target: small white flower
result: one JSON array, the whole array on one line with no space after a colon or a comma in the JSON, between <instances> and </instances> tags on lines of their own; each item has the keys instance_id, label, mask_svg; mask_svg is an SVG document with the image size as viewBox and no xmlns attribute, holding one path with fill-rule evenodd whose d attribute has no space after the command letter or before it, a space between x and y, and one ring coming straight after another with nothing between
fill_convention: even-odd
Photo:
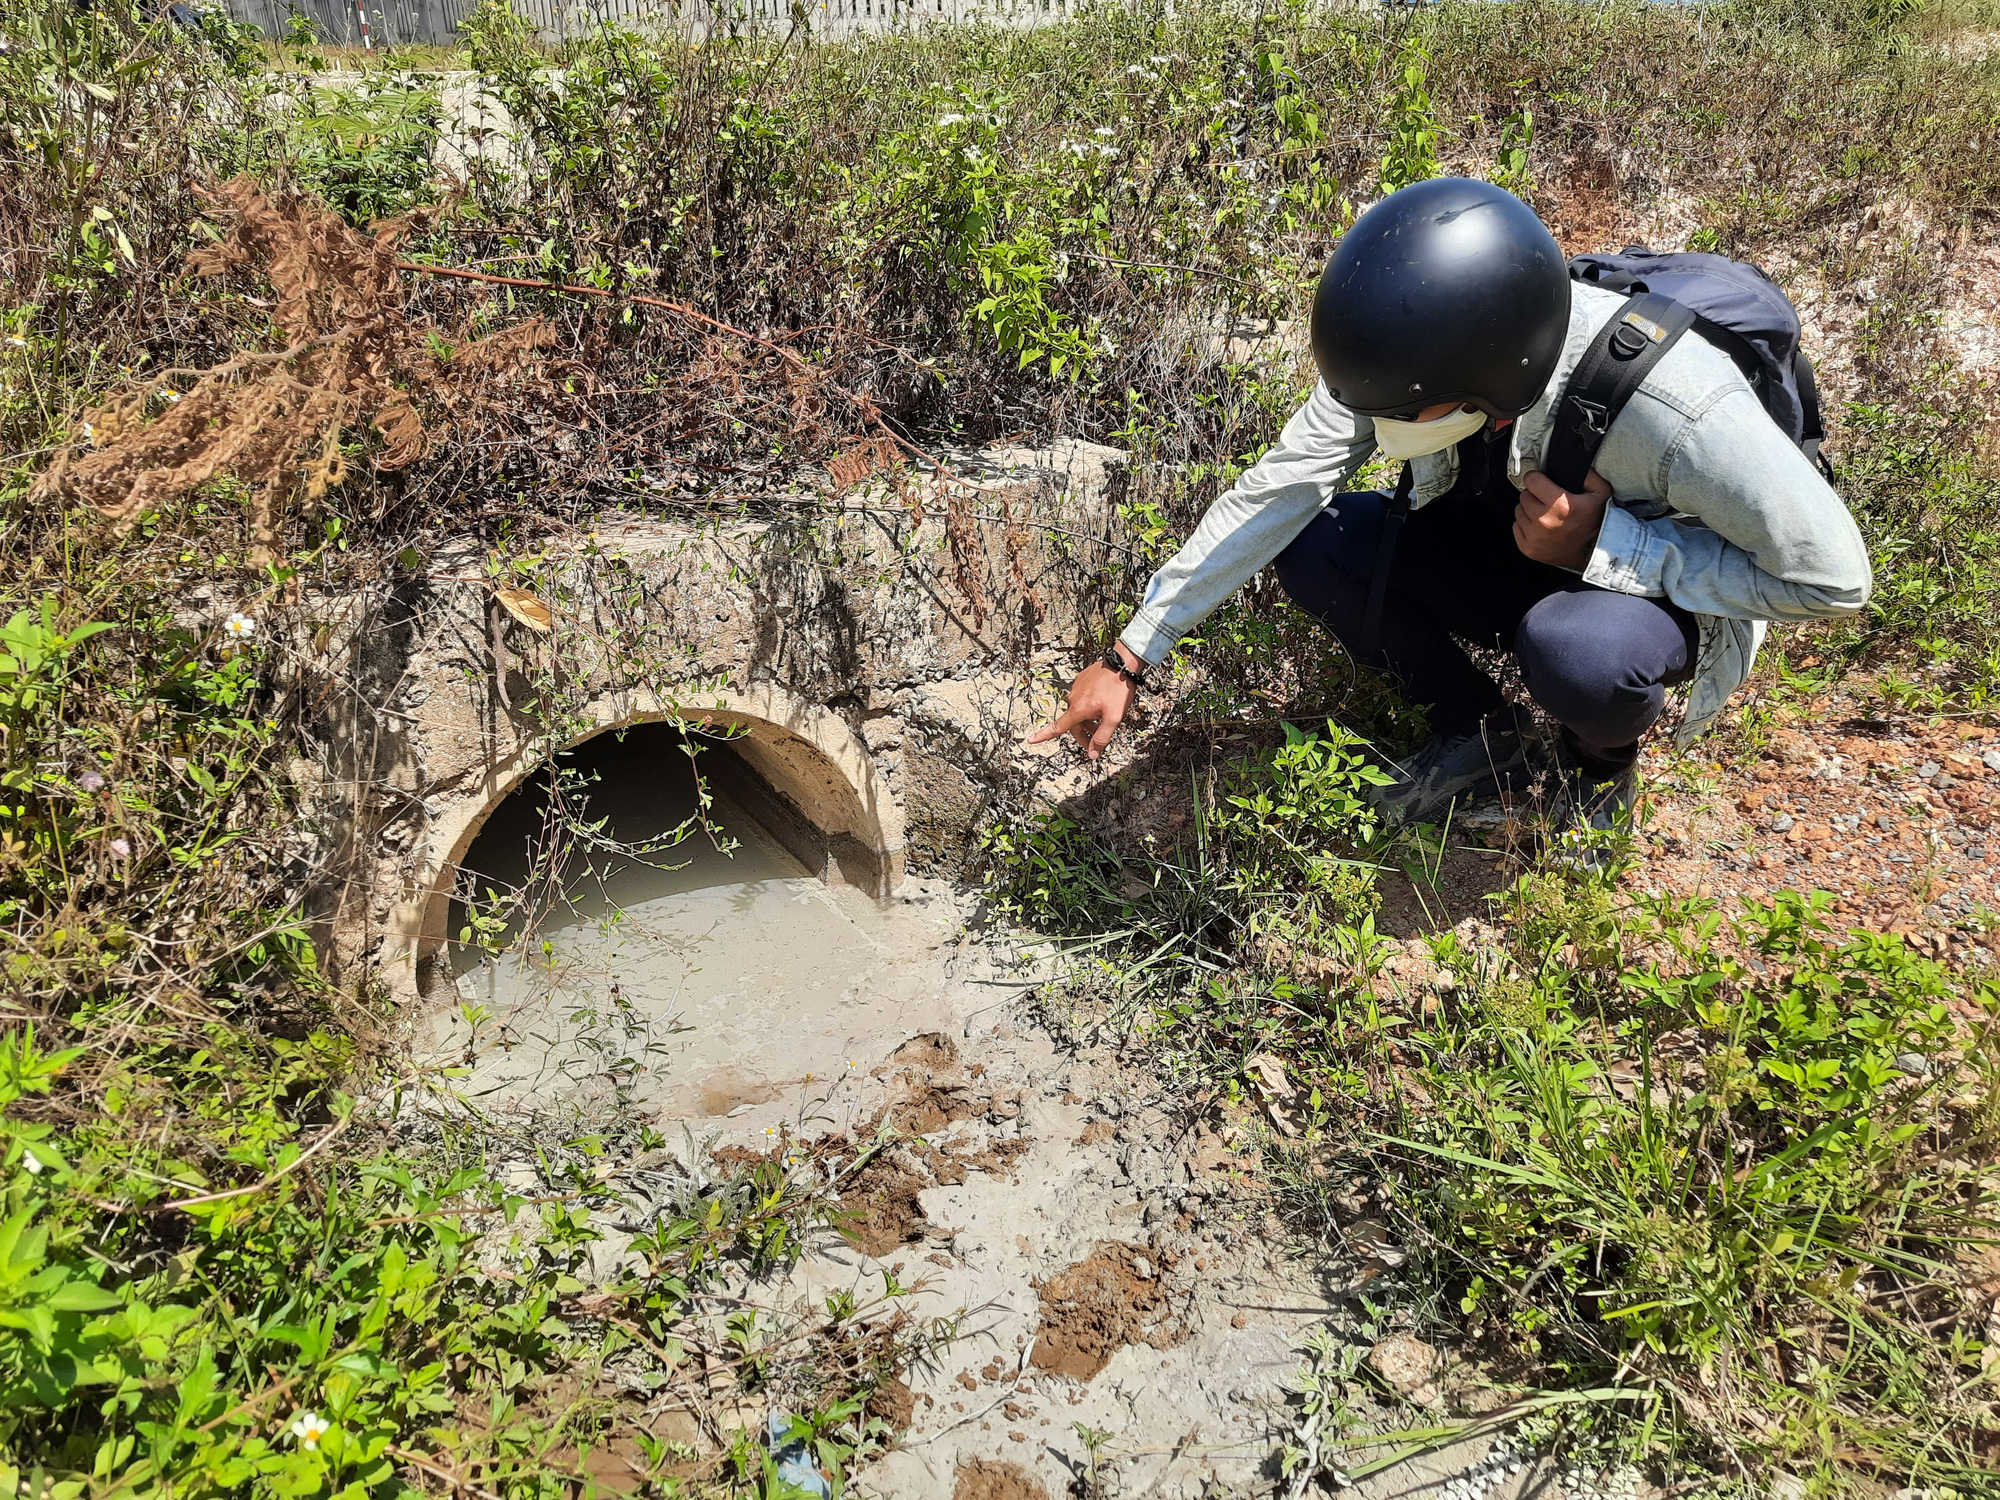
<instances>
[{"instance_id":1,"label":"small white flower","mask_svg":"<svg viewBox=\"0 0 2000 1500\"><path fill-rule=\"evenodd\" d=\"M964 148L964 154L969 161L976 163L983 159L983 153L977 145L968 145Z\"/></svg>"},{"instance_id":2,"label":"small white flower","mask_svg":"<svg viewBox=\"0 0 2000 1500\"><path fill-rule=\"evenodd\" d=\"M289 1431L306 1450L315 1451L320 1441L330 1430L331 1424L313 1410L300 1411L290 1426Z\"/></svg>"},{"instance_id":3,"label":"small white flower","mask_svg":"<svg viewBox=\"0 0 2000 1500\"><path fill-rule=\"evenodd\" d=\"M26 347L27 341L24 337L17 335L9 335L8 342L11 346L19 348Z\"/></svg>"},{"instance_id":4,"label":"small white flower","mask_svg":"<svg viewBox=\"0 0 2000 1500\"><path fill-rule=\"evenodd\" d=\"M256 624L252 618L240 612L230 614L222 626L226 634L238 639L247 639L255 634Z\"/></svg>"},{"instance_id":5,"label":"small white flower","mask_svg":"<svg viewBox=\"0 0 2000 1500\"><path fill-rule=\"evenodd\" d=\"M965 122L966 116L954 113L941 116L937 122L938 126L943 127L953 126Z\"/></svg>"},{"instance_id":6,"label":"small white flower","mask_svg":"<svg viewBox=\"0 0 2000 1500\"><path fill-rule=\"evenodd\" d=\"M108 845L108 849L114 856L122 859L130 856L131 848L128 840L121 837L112 839Z\"/></svg>"},{"instance_id":7,"label":"small white flower","mask_svg":"<svg viewBox=\"0 0 2000 1500\"><path fill-rule=\"evenodd\" d=\"M42 1163L32 1151L24 1152L23 1165L30 1175L38 1175L45 1169Z\"/></svg>"},{"instance_id":8,"label":"small white flower","mask_svg":"<svg viewBox=\"0 0 2000 1500\"><path fill-rule=\"evenodd\" d=\"M102 789L105 783L102 774L93 768L86 768L77 776L77 785L86 792L96 792Z\"/></svg>"},{"instance_id":9,"label":"small white flower","mask_svg":"<svg viewBox=\"0 0 2000 1500\"><path fill-rule=\"evenodd\" d=\"M169 387L170 388L163 388L161 393L166 399L170 403L178 402L181 398L181 393Z\"/></svg>"},{"instance_id":10,"label":"small white flower","mask_svg":"<svg viewBox=\"0 0 2000 1500\"><path fill-rule=\"evenodd\" d=\"M774 1139L778 1137L779 1131L776 1126L767 1126L763 1128L762 1133L766 1139Z\"/></svg>"},{"instance_id":11,"label":"small white flower","mask_svg":"<svg viewBox=\"0 0 2000 1500\"><path fill-rule=\"evenodd\" d=\"M846 1071L850 1074L858 1072L861 1066L860 1062L856 1060L848 1060L845 1065Z\"/></svg>"},{"instance_id":12,"label":"small white flower","mask_svg":"<svg viewBox=\"0 0 2000 1500\"><path fill-rule=\"evenodd\" d=\"M1115 128L1108 127L1098 127L1093 132L1096 136L1107 138L1114 136L1116 133Z\"/></svg>"}]
</instances>

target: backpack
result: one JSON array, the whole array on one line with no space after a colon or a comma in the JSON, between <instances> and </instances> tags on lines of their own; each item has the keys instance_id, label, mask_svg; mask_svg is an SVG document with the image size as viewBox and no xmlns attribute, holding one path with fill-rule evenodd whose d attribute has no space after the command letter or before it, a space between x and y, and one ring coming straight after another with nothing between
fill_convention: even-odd
<instances>
[{"instance_id":1,"label":"backpack","mask_svg":"<svg viewBox=\"0 0 2000 1500\"><path fill-rule=\"evenodd\" d=\"M1558 405L1543 470L1566 490L1580 487L1609 427L1655 364L1689 328L1732 359L1775 424L1832 479L1830 466L1821 452L1824 430L1813 367L1801 348L1801 323L1795 307L1764 271L1753 265L1706 253L1658 253L1633 245L1620 253L1572 257L1568 269L1573 280L1625 294L1632 302L1625 314L1608 322L1581 358Z\"/></svg>"}]
</instances>

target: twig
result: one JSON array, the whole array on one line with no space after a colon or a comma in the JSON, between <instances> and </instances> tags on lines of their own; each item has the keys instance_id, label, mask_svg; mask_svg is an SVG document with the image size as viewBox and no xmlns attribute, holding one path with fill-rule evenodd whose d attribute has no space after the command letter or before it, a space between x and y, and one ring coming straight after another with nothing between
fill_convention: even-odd
<instances>
[{"instance_id":1,"label":"twig","mask_svg":"<svg viewBox=\"0 0 2000 1500\"><path fill-rule=\"evenodd\" d=\"M401 270L534 290L549 291L638 304L671 312L721 333L751 342L772 351L801 373L815 376L843 393L873 426L904 452L933 464L946 477L956 478L945 463L894 431L869 399L847 390L788 347L702 313L686 304L637 293L619 292L597 287L501 276L472 270L399 260L394 264Z\"/></svg>"},{"instance_id":2,"label":"twig","mask_svg":"<svg viewBox=\"0 0 2000 1500\"><path fill-rule=\"evenodd\" d=\"M1074 258L1104 263L1125 268L1178 272L1236 284L1257 291L1264 290L1255 283L1227 273L1188 265L1152 262L1136 262L1100 254L1072 250L1060 252Z\"/></svg>"},{"instance_id":3,"label":"twig","mask_svg":"<svg viewBox=\"0 0 2000 1500\"><path fill-rule=\"evenodd\" d=\"M204 1434L225 1422L245 1412L268 1399L282 1395L296 1383L300 1376L295 1374L250 1396L233 1408L219 1415L195 1430L196 1435Z\"/></svg>"},{"instance_id":4,"label":"twig","mask_svg":"<svg viewBox=\"0 0 2000 1500\"><path fill-rule=\"evenodd\" d=\"M769 349L797 368L810 372L813 368L797 353L774 342L706 315L688 305L637 293L624 293L602 288L502 276L459 268L444 267L399 260L395 266L400 270L543 291L554 291L603 299L620 300L658 308L687 318L719 332L750 341Z\"/></svg>"},{"instance_id":5,"label":"twig","mask_svg":"<svg viewBox=\"0 0 2000 1500\"><path fill-rule=\"evenodd\" d=\"M270 1187L312 1158L346 1130L352 1124L355 1117L351 1115L329 1129L313 1144L292 1161L257 1183L251 1185L148 1206L142 1211L150 1213L174 1211L260 1192Z\"/></svg>"},{"instance_id":6,"label":"twig","mask_svg":"<svg viewBox=\"0 0 2000 1500\"><path fill-rule=\"evenodd\" d=\"M368 1227L377 1227L405 1223L424 1223L437 1218L501 1213L503 1208L487 1204L473 1204L455 1207L441 1207L417 1213L379 1218L368 1221ZM559 1202L571 1202L586 1195L583 1191L570 1193L543 1195L520 1200L517 1207L535 1206Z\"/></svg>"},{"instance_id":7,"label":"twig","mask_svg":"<svg viewBox=\"0 0 2000 1500\"><path fill-rule=\"evenodd\" d=\"M481 1500L502 1500L499 1496L479 1486L407 1449L391 1444L384 1450L395 1460L409 1464L449 1485L455 1490L477 1497Z\"/></svg>"},{"instance_id":8,"label":"twig","mask_svg":"<svg viewBox=\"0 0 2000 1500\"><path fill-rule=\"evenodd\" d=\"M922 1447L955 1430L987 1415L1012 1399L1016 1393L1015 1386L1023 1378L1030 1358L1039 1340L1038 1336L1031 1339L1019 1353L1015 1373L1006 1381L1007 1389L985 1408L968 1414L923 1438L908 1442L904 1446L912 1448Z\"/></svg>"}]
</instances>

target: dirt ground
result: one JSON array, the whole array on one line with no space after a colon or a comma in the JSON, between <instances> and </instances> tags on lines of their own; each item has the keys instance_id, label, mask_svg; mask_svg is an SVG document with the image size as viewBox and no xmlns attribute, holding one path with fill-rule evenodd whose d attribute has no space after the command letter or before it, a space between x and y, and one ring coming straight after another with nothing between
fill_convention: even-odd
<instances>
[{"instance_id":1,"label":"dirt ground","mask_svg":"<svg viewBox=\"0 0 2000 1500\"><path fill-rule=\"evenodd\" d=\"M1641 806L1632 862L1619 882L1630 893L1712 898L1731 914L1786 889L1829 892L1835 925L1901 935L1927 957L1990 961L2000 939L2000 729L1969 718L1872 719L1853 698L1831 694L1793 707L1784 721L1762 734L1723 731L1680 753L1659 733L1642 750ZM1493 914L1492 899L1528 868L1541 830L1536 809L1488 802L1464 814L1430 863L1418 858L1384 876L1378 928L1406 941Z\"/></svg>"},{"instance_id":2,"label":"dirt ground","mask_svg":"<svg viewBox=\"0 0 2000 1500\"><path fill-rule=\"evenodd\" d=\"M1359 1290L1401 1257L1353 1224L1339 1244L1297 1245L1262 1210L1255 1132L1190 1115L1171 1087L1107 1053L1065 1048L1038 1024L1028 998L1039 974L1029 953L984 948L968 934L970 911L941 886L932 888L934 948L909 960L926 979L920 1024L895 1040L885 1017L857 1010L850 1068L831 1083L806 1079L723 1123L722 1153L812 1155L844 1175L845 1233L826 1230L794 1269L753 1289L762 1307L812 1309L834 1294L879 1298L887 1276L909 1291L902 1316L943 1320L952 1336L884 1387L878 1412L901 1430L892 1450L857 1474L852 1492L880 1500L1005 1500L1093 1493L1174 1497L1281 1493L1275 1456L1297 1428L1295 1387L1306 1334L1321 1327L1352 1337ZM1712 896L1730 910L1785 886L1831 890L1840 920L1899 935L1926 952L1974 958L1991 944L2000 735L1983 723L1870 720L1856 703L1832 697L1791 707L1753 739L1734 729L1676 755L1662 737L1645 752L1647 798L1626 890ZM1385 880L1381 928L1399 939L1387 982L1421 985L1425 932L1495 917L1490 898L1516 880L1532 847L1532 810L1491 806L1458 820L1441 846ZM1576 1483L1526 1454L1490 1453L1481 1442L1434 1453L1359 1487L1364 1500L1431 1495L1584 1497L1618 1488L1609 1479ZM1399 1329L1378 1340L1374 1365L1410 1369L1415 1399L1432 1406L1478 1398L1469 1378ZM1186 775L1162 772L1150 798L1115 765L1094 775L1099 810L1186 798ZM895 1141L862 1158L885 1126Z\"/></svg>"}]
</instances>

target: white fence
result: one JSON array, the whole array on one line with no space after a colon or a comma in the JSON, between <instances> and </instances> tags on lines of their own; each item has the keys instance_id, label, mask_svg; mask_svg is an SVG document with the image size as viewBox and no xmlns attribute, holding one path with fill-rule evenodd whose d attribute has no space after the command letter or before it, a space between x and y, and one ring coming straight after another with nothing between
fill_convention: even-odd
<instances>
[{"instance_id":1,"label":"white fence","mask_svg":"<svg viewBox=\"0 0 2000 1500\"><path fill-rule=\"evenodd\" d=\"M835 37L924 24L980 21L998 25L1029 26L1062 19L1079 9L1079 0L712 0L510 0L515 11L551 40L584 34L602 24L699 37L757 31L784 33L801 24L820 36ZM285 36L293 15L305 18L323 44L363 46L363 24L370 44L451 43L480 0L227 0L232 14L275 37Z\"/></svg>"}]
</instances>

